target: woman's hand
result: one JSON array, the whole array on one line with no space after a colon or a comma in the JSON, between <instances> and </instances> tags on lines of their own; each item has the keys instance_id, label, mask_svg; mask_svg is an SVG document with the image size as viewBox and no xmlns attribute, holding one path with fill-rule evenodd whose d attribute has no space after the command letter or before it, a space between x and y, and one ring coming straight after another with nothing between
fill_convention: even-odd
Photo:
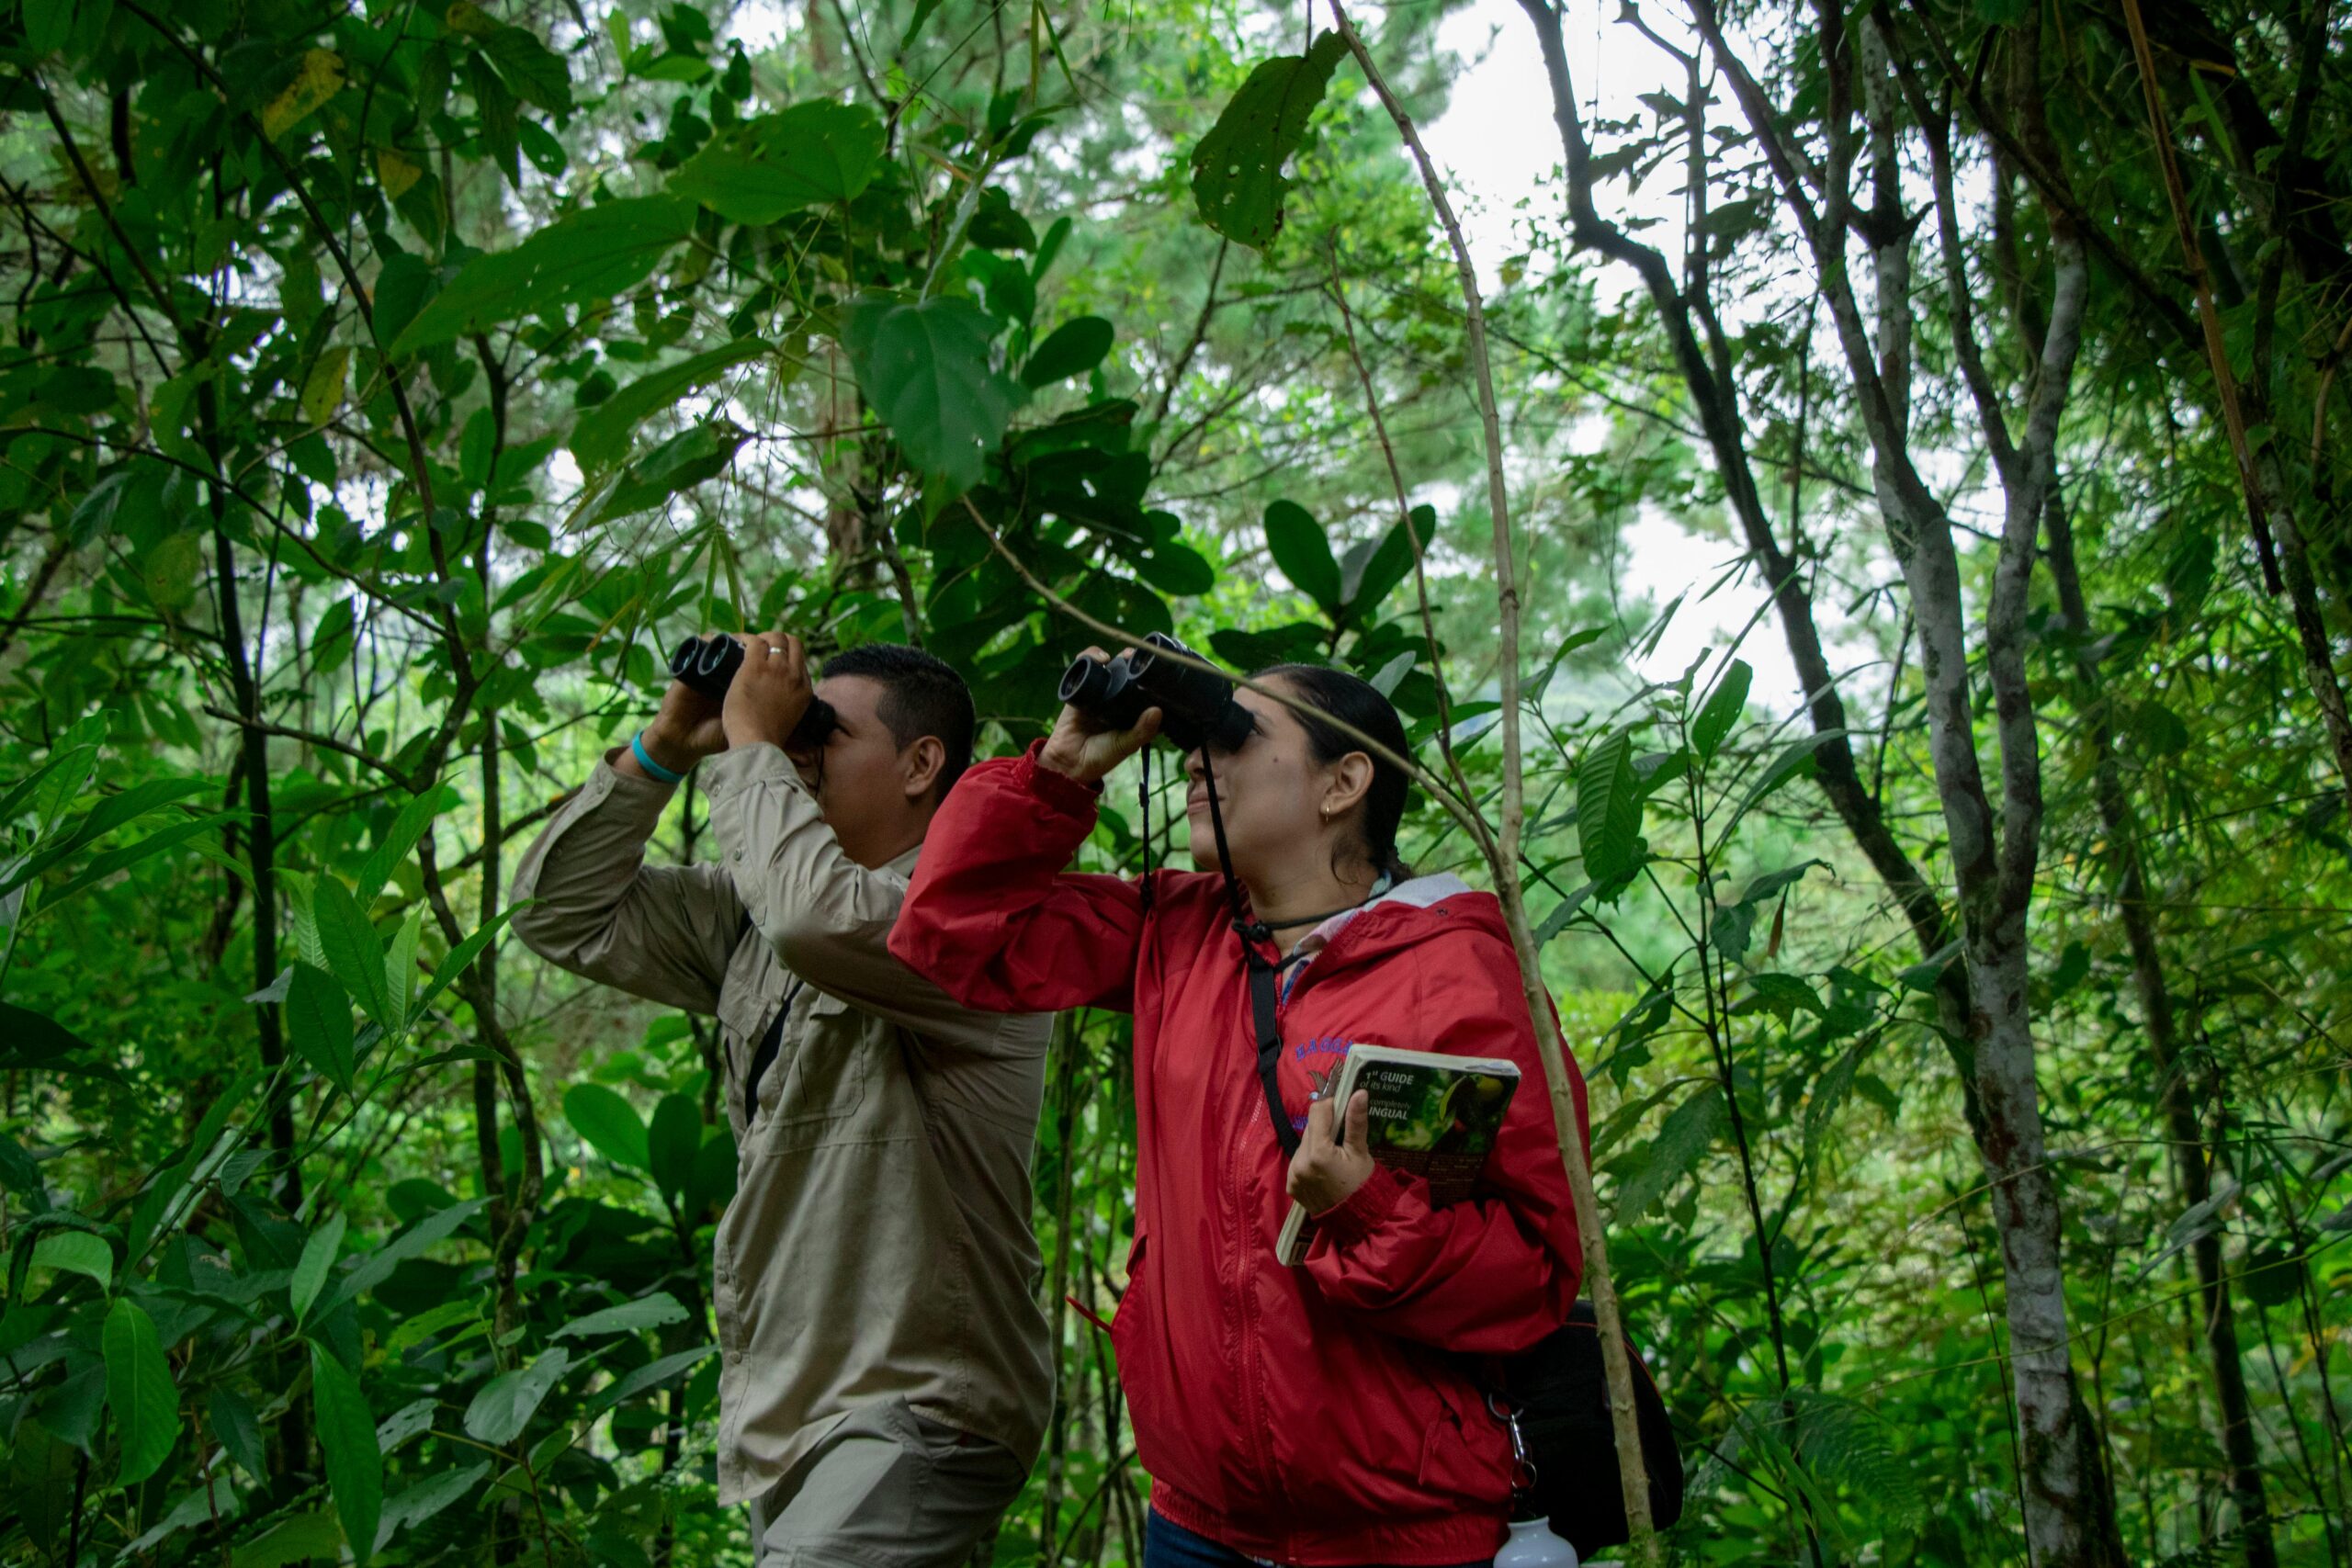
<instances>
[{"instance_id":1,"label":"woman's hand","mask_svg":"<svg viewBox=\"0 0 2352 1568\"><path fill-rule=\"evenodd\" d=\"M1092 717L1067 704L1058 716L1052 732L1038 756L1039 764L1086 784L1096 784L1123 760L1148 745L1159 733L1162 715L1158 707L1147 709L1134 727L1121 730L1105 729ZM1107 663L1108 657L1100 647L1089 647L1084 656Z\"/></svg>"},{"instance_id":2,"label":"woman's hand","mask_svg":"<svg viewBox=\"0 0 2352 1568\"><path fill-rule=\"evenodd\" d=\"M1368 1146L1368 1092L1359 1089L1351 1097L1346 1110L1344 1140L1334 1140L1335 1109L1329 1099L1319 1099L1311 1103L1303 1139L1290 1164L1286 1192L1314 1217L1341 1204L1369 1179L1375 1167Z\"/></svg>"},{"instance_id":3,"label":"woman's hand","mask_svg":"<svg viewBox=\"0 0 2352 1568\"><path fill-rule=\"evenodd\" d=\"M804 649L798 637L784 633L763 633L741 638L746 657L729 687L721 715L728 746L736 747L764 741L781 748L814 699Z\"/></svg>"}]
</instances>

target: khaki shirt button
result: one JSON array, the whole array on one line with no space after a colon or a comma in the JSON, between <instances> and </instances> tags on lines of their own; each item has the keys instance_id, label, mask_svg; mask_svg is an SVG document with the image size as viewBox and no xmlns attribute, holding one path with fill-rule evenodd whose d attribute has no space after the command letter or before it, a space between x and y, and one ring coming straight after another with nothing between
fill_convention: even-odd
<instances>
[{"instance_id":1,"label":"khaki shirt button","mask_svg":"<svg viewBox=\"0 0 2352 1568\"><path fill-rule=\"evenodd\" d=\"M744 859L744 852L742 849L737 848L733 852L732 858L739 863Z\"/></svg>"}]
</instances>

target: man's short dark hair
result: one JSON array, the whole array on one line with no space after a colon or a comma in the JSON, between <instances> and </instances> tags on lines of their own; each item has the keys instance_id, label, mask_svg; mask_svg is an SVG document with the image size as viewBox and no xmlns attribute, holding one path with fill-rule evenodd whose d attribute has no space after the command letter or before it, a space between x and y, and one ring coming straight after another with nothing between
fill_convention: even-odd
<instances>
[{"instance_id":1,"label":"man's short dark hair","mask_svg":"<svg viewBox=\"0 0 2352 1568\"><path fill-rule=\"evenodd\" d=\"M874 642L844 650L824 661L821 677L855 676L875 681L885 689L876 710L901 750L925 736L936 738L944 748L944 757L936 790L941 800L971 762L977 714L967 685L954 669L933 655L910 646Z\"/></svg>"}]
</instances>

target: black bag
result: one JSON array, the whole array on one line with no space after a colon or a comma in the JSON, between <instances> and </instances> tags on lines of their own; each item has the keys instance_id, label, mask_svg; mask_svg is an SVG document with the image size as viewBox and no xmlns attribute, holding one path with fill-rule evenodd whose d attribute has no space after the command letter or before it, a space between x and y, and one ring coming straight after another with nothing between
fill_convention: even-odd
<instances>
[{"instance_id":1,"label":"black bag","mask_svg":"<svg viewBox=\"0 0 2352 1568\"><path fill-rule=\"evenodd\" d=\"M1500 1387L1489 1396L1489 1408L1515 1415L1535 1480L1521 1501L1523 1514L1548 1517L1551 1529L1572 1543L1581 1560L1630 1539L1596 1313L1589 1302L1578 1300L1565 1325L1527 1351L1500 1360ZM1625 1348L1634 1376L1634 1395L1654 1526L1662 1531L1679 1520L1684 1500L1683 1467L1668 1411L1648 1370L1627 1337Z\"/></svg>"},{"instance_id":2,"label":"black bag","mask_svg":"<svg viewBox=\"0 0 2352 1568\"><path fill-rule=\"evenodd\" d=\"M1553 1532L1570 1541L1581 1560L1629 1540L1629 1530L1595 1309L1579 1299L1565 1325L1526 1351L1493 1360L1500 1374L1487 1393L1488 1408L1498 1420L1516 1426L1515 1445L1534 1472L1532 1487L1513 1477L1521 1512L1527 1517L1547 1517ZM1635 1373L1634 1393L1654 1526L1662 1530L1679 1521L1683 1505L1683 1468L1668 1415L1654 1381L1628 1336L1625 1351ZM1294 1156L1301 1141L1282 1102L1275 1071L1282 1046L1274 1004L1277 964L1266 959L1245 933L1259 1075L1275 1136L1286 1159Z\"/></svg>"}]
</instances>

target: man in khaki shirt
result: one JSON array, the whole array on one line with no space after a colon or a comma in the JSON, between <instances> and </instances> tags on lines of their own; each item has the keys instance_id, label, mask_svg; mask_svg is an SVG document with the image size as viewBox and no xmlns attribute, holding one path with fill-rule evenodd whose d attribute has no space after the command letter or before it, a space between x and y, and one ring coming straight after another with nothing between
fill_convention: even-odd
<instances>
[{"instance_id":1,"label":"man in khaki shirt","mask_svg":"<svg viewBox=\"0 0 2352 1568\"><path fill-rule=\"evenodd\" d=\"M885 945L933 810L970 759L974 710L965 683L944 663L913 649L875 645L835 657L813 694L797 638L753 637L723 705L673 683L652 724L613 751L540 835L515 876L516 931L531 950L566 969L662 1003L717 1016L722 1030L727 1105L739 1147L739 1190L717 1230L714 1292L722 1363L718 1470L721 1503L749 1503L760 1568L806 1562L873 1568L958 1562L1023 1485L1051 1407L1053 1364L1037 1281L1029 1163L1041 1102L1050 1018L965 1010L889 955ZM647 867L642 852L678 778L708 757L703 778L718 863ZM832 705L839 725L818 754L792 759L780 748L815 695Z\"/></svg>"}]
</instances>

